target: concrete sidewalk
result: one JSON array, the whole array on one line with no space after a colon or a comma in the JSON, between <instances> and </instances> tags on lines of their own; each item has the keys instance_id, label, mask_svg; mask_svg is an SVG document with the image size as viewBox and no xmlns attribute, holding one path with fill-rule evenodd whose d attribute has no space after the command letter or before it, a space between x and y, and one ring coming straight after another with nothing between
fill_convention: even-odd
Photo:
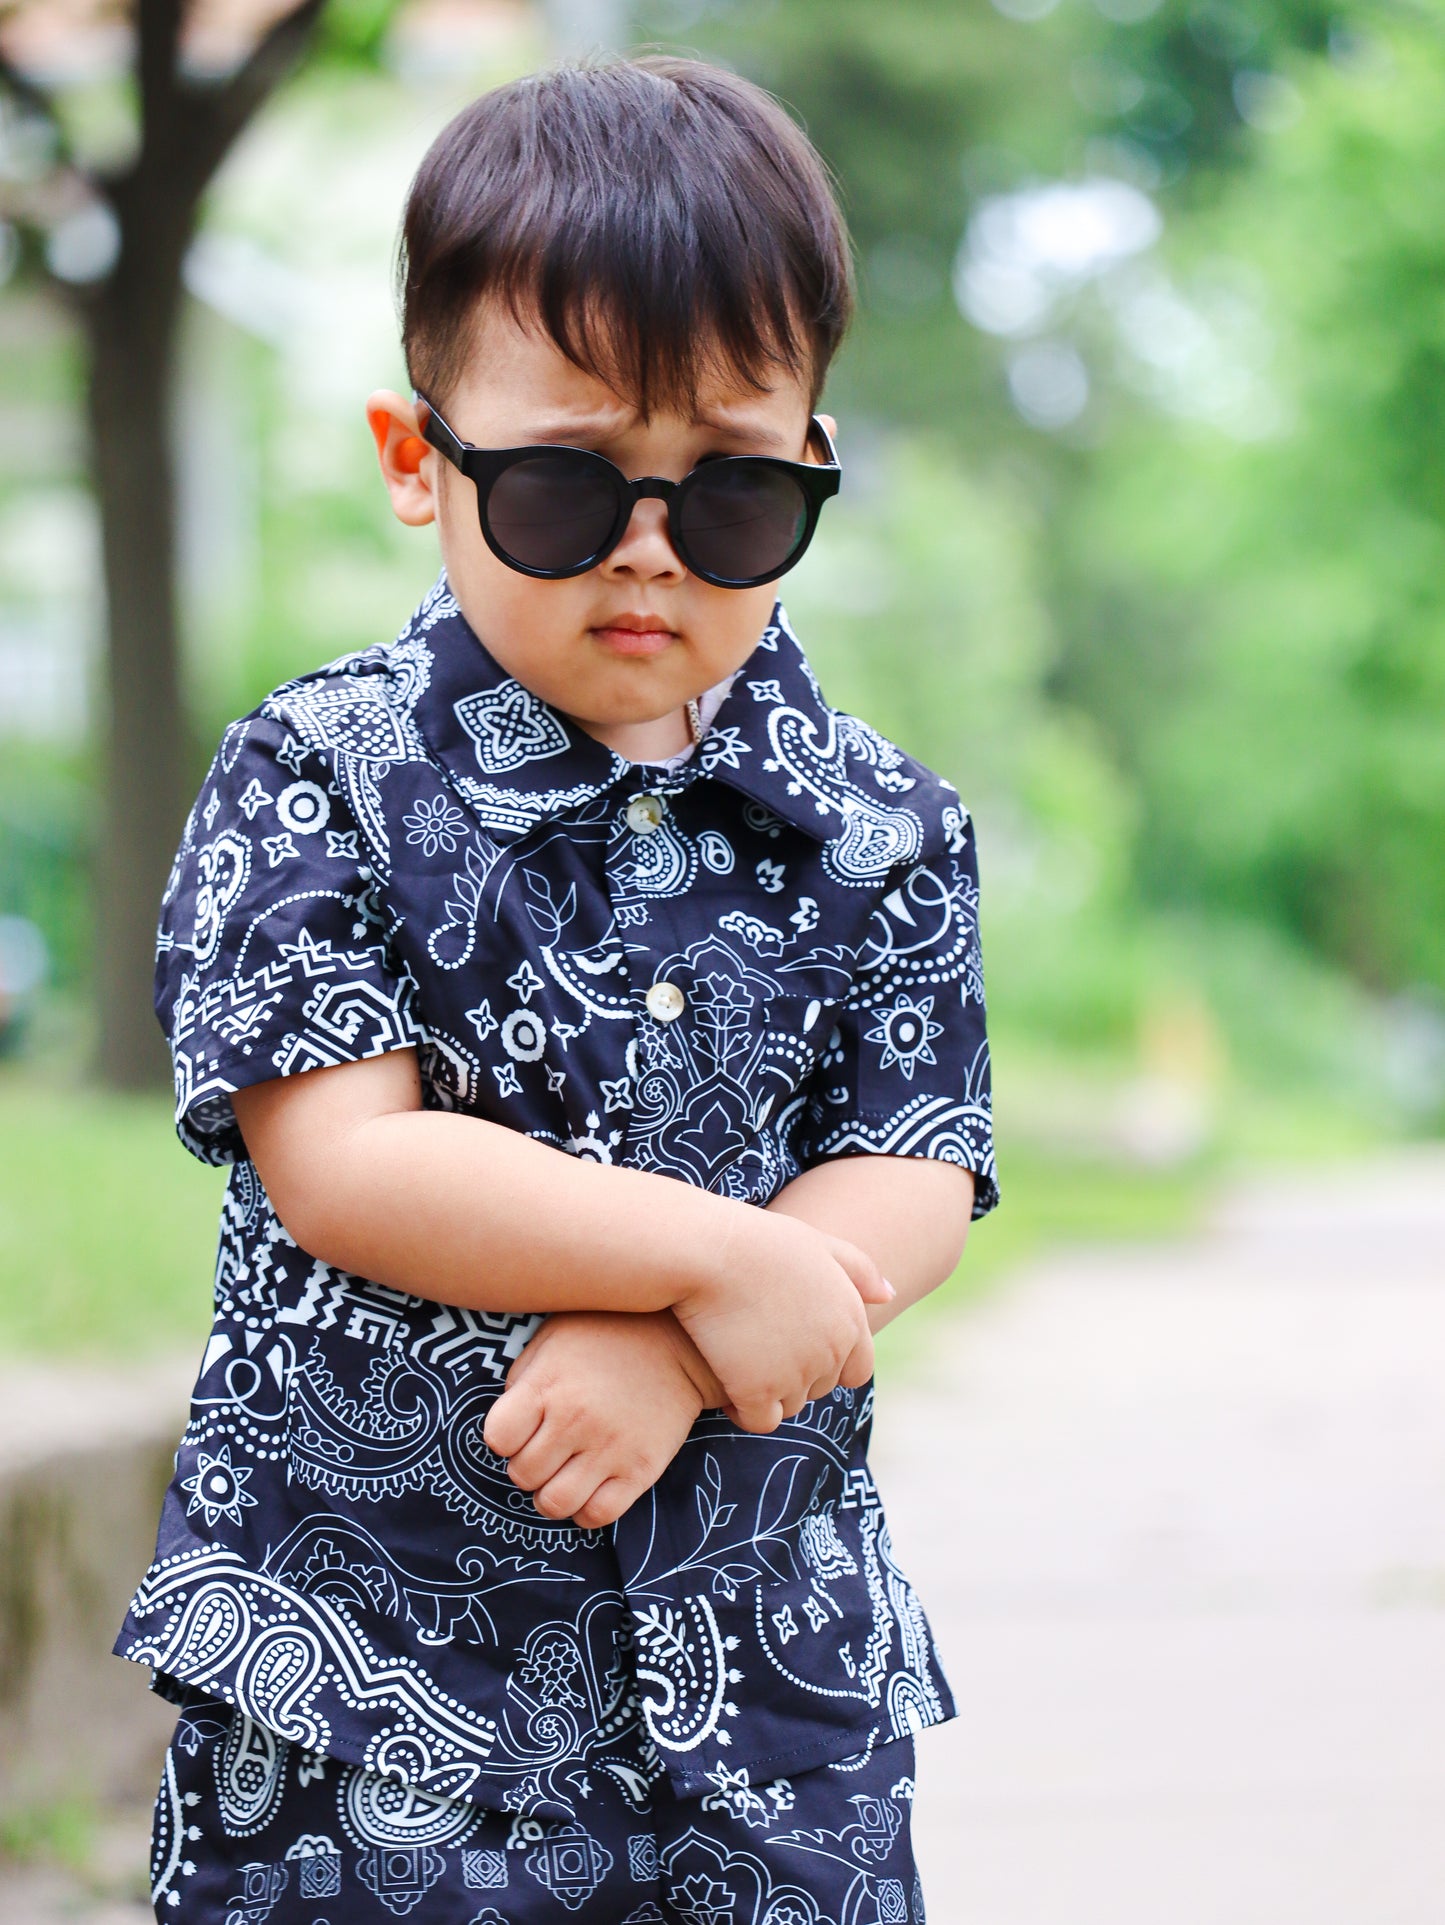
<instances>
[{"instance_id":1,"label":"concrete sidewalk","mask_svg":"<svg viewBox=\"0 0 1445 1925\"><path fill-rule=\"evenodd\" d=\"M919 1379L881 1393L876 1460L901 1557L925 1597L960 1704L960 1720L920 1740L917 1827L931 1925L1440 1925L1445 1900L1445 1156L1421 1153L1298 1184L1272 1183L1234 1195L1207 1236L1175 1247L1059 1257L946 1329Z\"/></svg>"},{"instance_id":2,"label":"concrete sidewalk","mask_svg":"<svg viewBox=\"0 0 1445 1925\"><path fill-rule=\"evenodd\" d=\"M960 1704L960 1720L920 1740L917 1826L931 1925L1441 1925L1445 1898L1445 1155L1422 1153L1295 1184L1275 1181L1233 1194L1206 1235L1165 1247L1062 1256L1021 1275L975 1312L934 1326L926 1366L881 1391L876 1459L900 1553L931 1611ZM150 1909L121 1895L144 1859L144 1812L117 1826L89 1894L56 1873L0 1876L0 1925L139 1925Z\"/></svg>"}]
</instances>

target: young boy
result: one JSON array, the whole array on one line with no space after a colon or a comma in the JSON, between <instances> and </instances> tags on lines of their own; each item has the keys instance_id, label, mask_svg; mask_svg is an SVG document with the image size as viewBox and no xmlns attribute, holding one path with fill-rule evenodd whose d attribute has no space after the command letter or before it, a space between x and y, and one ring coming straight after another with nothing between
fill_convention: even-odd
<instances>
[{"instance_id":1,"label":"young boy","mask_svg":"<svg viewBox=\"0 0 1445 1925\"><path fill-rule=\"evenodd\" d=\"M227 732L189 823L163 910L157 1003L175 1049L181 1138L202 1158L230 1161L213 1327L149 1571L116 1646L182 1707L156 1810L157 1917L277 1925L414 1917L424 1925L516 1925L561 1917L700 1925L857 1925L924 1917L909 1841L913 1733L953 1711L918 1602L895 1562L866 1462L873 1330L944 1279L994 1192L972 833L952 787L825 702L773 596L838 482L830 421L811 413L851 303L846 238L818 158L775 102L702 64L656 59L550 72L480 99L438 138L412 187L403 236L404 341L417 398L374 394L368 413L396 514L438 528L445 572L400 638L287 685Z\"/></svg>"}]
</instances>

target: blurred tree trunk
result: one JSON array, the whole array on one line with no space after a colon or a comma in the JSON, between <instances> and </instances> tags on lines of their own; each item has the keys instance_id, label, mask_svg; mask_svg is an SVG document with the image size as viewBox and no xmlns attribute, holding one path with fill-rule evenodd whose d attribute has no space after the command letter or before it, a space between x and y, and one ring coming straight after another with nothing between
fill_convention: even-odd
<instances>
[{"instance_id":1,"label":"blurred tree trunk","mask_svg":"<svg viewBox=\"0 0 1445 1925\"><path fill-rule=\"evenodd\" d=\"M80 304L87 339L87 396L92 479L100 511L108 638L105 673L106 729L94 908L99 1075L114 1088L137 1088L166 1080L164 1043L150 1013L150 985L157 904L188 804L188 733L182 693L175 569L175 492L171 413L182 265L194 210L179 201L175 176L159 194L137 177L137 193L114 197L122 244L115 268Z\"/></svg>"},{"instance_id":2,"label":"blurred tree trunk","mask_svg":"<svg viewBox=\"0 0 1445 1925\"><path fill-rule=\"evenodd\" d=\"M186 74L182 43L187 0L135 0L139 145L134 159L122 172L95 178L66 161L71 191L83 191L99 219L114 221L115 261L94 279L63 287L81 317L87 348L87 395L92 477L100 511L107 618L106 727L101 835L96 895L100 1076L110 1086L132 1090L166 1081L165 1054L150 1012L154 933L159 895L181 830L188 798L189 759L182 688L175 564L176 498L172 439L176 343L183 298L182 271L203 195L237 137L306 51L325 0L300 0L273 22L241 65L218 81ZM27 112L47 114L64 144L53 102L44 89L11 62L0 61L0 79Z\"/></svg>"}]
</instances>

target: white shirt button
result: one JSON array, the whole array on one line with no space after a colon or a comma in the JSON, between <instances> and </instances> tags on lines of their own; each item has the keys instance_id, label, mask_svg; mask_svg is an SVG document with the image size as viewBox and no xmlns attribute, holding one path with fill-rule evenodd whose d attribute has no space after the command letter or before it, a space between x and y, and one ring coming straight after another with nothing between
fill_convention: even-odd
<instances>
[{"instance_id":1,"label":"white shirt button","mask_svg":"<svg viewBox=\"0 0 1445 1925\"><path fill-rule=\"evenodd\" d=\"M629 828L638 834L645 835L654 832L661 824L665 806L661 796L649 793L635 795L629 802L626 809L626 818Z\"/></svg>"},{"instance_id":2,"label":"white shirt button","mask_svg":"<svg viewBox=\"0 0 1445 1925\"><path fill-rule=\"evenodd\" d=\"M653 984L646 992L645 1001L649 1014L661 1022L668 1022L680 1015L685 1006L685 996L677 985L669 981L661 981Z\"/></svg>"}]
</instances>

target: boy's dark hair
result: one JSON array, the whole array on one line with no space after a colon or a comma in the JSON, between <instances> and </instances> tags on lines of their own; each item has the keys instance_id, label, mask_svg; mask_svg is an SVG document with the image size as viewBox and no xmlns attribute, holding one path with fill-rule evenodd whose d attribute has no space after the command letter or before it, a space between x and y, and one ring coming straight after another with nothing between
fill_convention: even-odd
<instances>
[{"instance_id":1,"label":"boy's dark hair","mask_svg":"<svg viewBox=\"0 0 1445 1925\"><path fill-rule=\"evenodd\" d=\"M815 401L851 313L853 289L847 234L823 164L805 136L771 95L729 72L697 61L661 56L559 67L503 86L474 101L437 137L418 170L406 204L398 267L405 353L412 385L442 406L465 363L477 301L497 295L523 320L535 317L568 359L631 399L645 416L659 409L694 412L700 379L719 374L761 391L777 369L805 379Z\"/></svg>"}]
</instances>

